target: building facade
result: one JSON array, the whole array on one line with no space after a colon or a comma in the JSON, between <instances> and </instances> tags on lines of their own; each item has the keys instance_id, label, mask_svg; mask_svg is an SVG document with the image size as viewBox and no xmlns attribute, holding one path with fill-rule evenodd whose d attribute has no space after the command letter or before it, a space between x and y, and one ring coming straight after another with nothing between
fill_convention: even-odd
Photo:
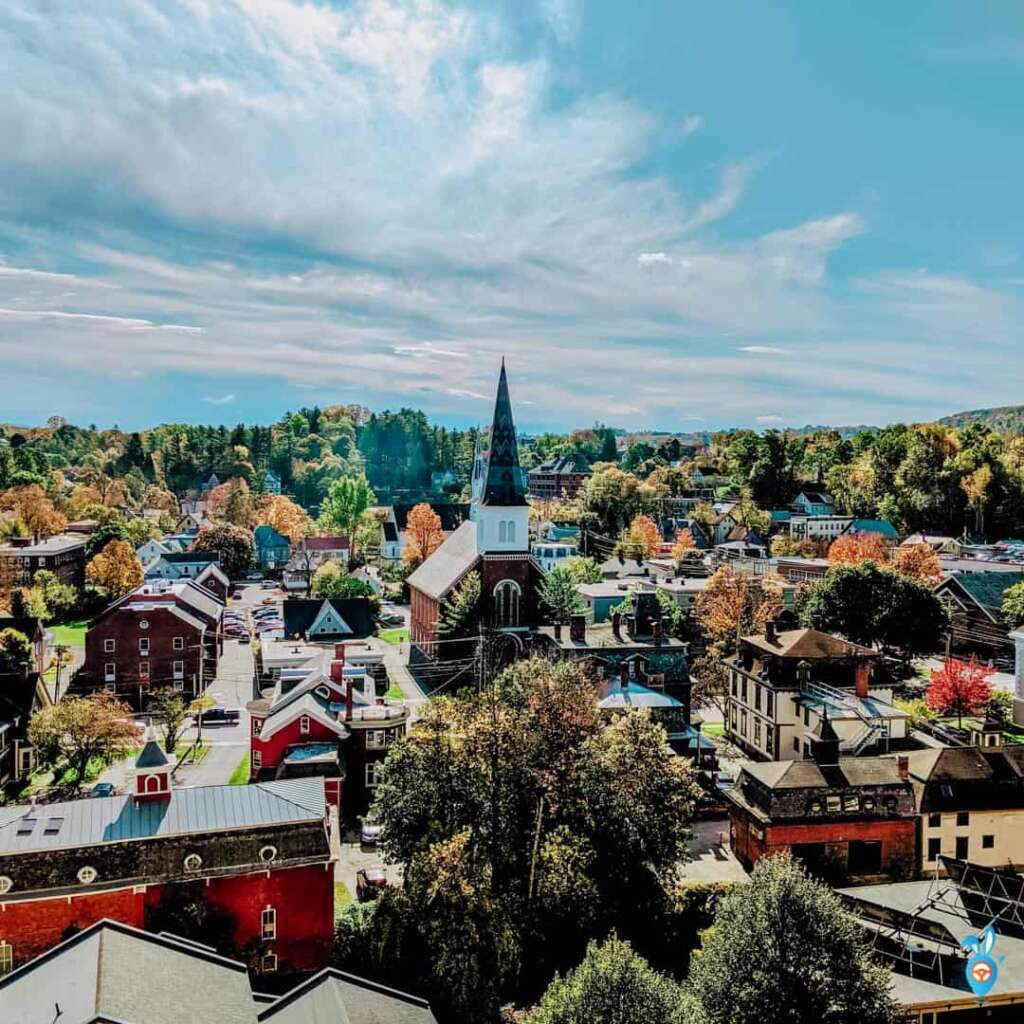
<instances>
[{"instance_id":1,"label":"building facade","mask_svg":"<svg viewBox=\"0 0 1024 1024\"><path fill-rule=\"evenodd\" d=\"M62 583L81 589L85 582L85 554L87 538L80 534L66 533L35 541L29 538L11 538L0 546L0 560L3 564L0 572L11 586L30 586L35 573L43 569L53 572Z\"/></svg>"},{"instance_id":2,"label":"building facade","mask_svg":"<svg viewBox=\"0 0 1024 1024\"><path fill-rule=\"evenodd\" d=\"M528 492L530 497L540 500L575 499L591 475L590 470L580 466L572 457L560 456L548 460L528 472Z\"/></svg>"}]
</instances>

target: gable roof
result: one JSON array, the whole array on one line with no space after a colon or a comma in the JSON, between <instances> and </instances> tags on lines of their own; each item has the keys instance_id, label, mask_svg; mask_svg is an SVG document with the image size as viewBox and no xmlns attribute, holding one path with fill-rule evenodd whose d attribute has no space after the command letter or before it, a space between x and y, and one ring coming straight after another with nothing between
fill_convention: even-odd
<instances>
[{"instance_id":1,"label":"gable roof","mask_svg":"<svg viewBox=\"0 0 1024 1024\"><path fill-rule=\"evenodd\" d=\"M804 490L799 493L794 501L798 501L800 497L804 497L809 503L820 504L825 504L832 505L832 497L824 492Z\"/></svg>"},{"instance_id":2,"label":"gable roof","mask_svg":"<svg viewBox=\"0 0 1024 1024\"><path fill-rule=\"evenodd\" d=\"M479 559L477 548L477 528L474 522L466 521L447 537L444 541L407 579L409 587L437 600L443 599L460 580L476 565Z\"/></svg>"},{"instance_id":3,"label":"gable roof","mask_svg":"<svg viewBox=\"0 0 1024 1024\"><path fill-rule=\"evenodd\" d=\"M323 632L318 635L321 640L331 637L346 638L359 638L372 635L374 627L371 605L366 598L325 599L319 598L287 598L282 605L285 638L297 636L306 637L318 621L322 623L330 621L339 628L334 632Z\"/></svg>"},{"instance_id":4,"label":"gable roof","mask_svg":"<svg viewBox=\"0 0 1024 1024\"><path fill-rule=\"evenodd\" d=\"M959 572L953 574L936 586L936 591L952 588L958 589L995 623L1002 624L1002 601L1006 590L1020 581L1022 577L1014 574L983 572Z\"/></svg>"},{"instance_id":5,"label":"gable roof","mask_svg":"<svg viewBox=\"0 0 1024 1024\"><path fill-rule=\"evenodd\" d=\"M858 519L854 518L848 528L848 532L853 534L860 533L878 533L887 539L898 540L898 533L893 525L886 520L876 519Z\"/></svg>"},{"instance_id":6,"label":"gable roof","mask_svg":"<svg viewBox=\"0 0 1024 1024\"><path fill-rule=\"evenodd\" d=\"M330 968L326 969L304 982L259 1013L258 1020L264 1024L437 1024L427 1000Z\"/></svg>"},{"instance_id":7,"label":"gable roof","mask_svg":"<svg viewBox=\"0 0 1024 1024\"><path fill-rule=\"evenodd\" d=\"M511 406L504 360L502 360L490 437L490 446L482 495L480 500L482 505L500 507L527 506L524 474L519 465L517 438Z\"/></svg>"},{"instance_id":8,"label":"gable roof","mask_svg":"<svg viewBox=\"0 0 1024 1024\"><path fill-rule=\"evenodd\" d=\"M258 547L282 547L286 546L290 547L290 543L289 539L281 534L272 526L268 524L261 524L254 529L254 544Z\"/></svg>"},{"instance_id":9,"label":"gable roof","mask_svg":"<svg viewBox=\"0 0 1024 1024\"><path fill-rule=\"evenodd\" d=\"M805 659L809 660L833 658L863 657L876 657L876 652L836 636L808 628L778 632L773 640L769 640L765 635L753 635L742 637L743 642L761 651L780 657Z\"/></svg>"},{"instance_id":10,"label":"gable roof","mask_svg":"<svg viewBox=\"0 0 1024 1024\"><path fill-rule=\"evenodd\" d=\"M751 762L743 764L742 771L755 779L770 790L870 786L901 783L897 758L885 756L873 757L841 757L838 765L821 766L812 759L800 758L779 762Z\"/></svg>"},{"instance_id":11,"label":"gable roof","mask_svg":"<svg viewBox=\"0 0 1024 1024\"><path fill-rule=\"evenodd\" d=\"M164 934L152 934L116 921L102 920L0 979L0 1002L4 1007L5 1021L52 1021L55 1004L60 1006L59 1024L89 1024L96 1021L117 1021L126 1024L179 1024L181 1020L215 1021L219 1024L255 1024L257 1017L246 966L198 944Z\"/></svg>"}]
</instances>

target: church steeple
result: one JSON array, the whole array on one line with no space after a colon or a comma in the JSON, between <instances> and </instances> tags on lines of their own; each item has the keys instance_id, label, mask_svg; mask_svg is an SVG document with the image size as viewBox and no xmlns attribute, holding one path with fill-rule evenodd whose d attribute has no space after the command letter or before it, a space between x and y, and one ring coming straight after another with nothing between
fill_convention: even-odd
<instances>
[{"instance_id":1,"label":"church steeple","mask_svg":"<svg viewBox=\"0 0 1024 1024\"><path fill-rule=\"evenodd\" d=\"M519 464L517 437L513 417L505 367L503 358L501 366L490 439L490 449L481 500L482 505L508 508L527 505L524 474Z\"/></svg>"}]
</instances>

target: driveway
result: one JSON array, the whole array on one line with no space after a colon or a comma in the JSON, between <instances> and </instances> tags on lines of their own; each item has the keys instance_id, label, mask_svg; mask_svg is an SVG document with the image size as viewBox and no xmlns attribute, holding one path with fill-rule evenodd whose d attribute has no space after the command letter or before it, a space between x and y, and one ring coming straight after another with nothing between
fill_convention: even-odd
<instances>
[{"instance_id":1,"label":"driveway","mask_svg":"<svg viewBox=\"0 0 1024 1024\"><path fill-rule=\"evenodd\" d=\"M696 821L693 825L693 836L688 847L692 858L682 866L681 876L685 881L696 882L732 881L739 882L748 880L747 873L729 848L729 818Z\"/></svg>"}]
</instances>

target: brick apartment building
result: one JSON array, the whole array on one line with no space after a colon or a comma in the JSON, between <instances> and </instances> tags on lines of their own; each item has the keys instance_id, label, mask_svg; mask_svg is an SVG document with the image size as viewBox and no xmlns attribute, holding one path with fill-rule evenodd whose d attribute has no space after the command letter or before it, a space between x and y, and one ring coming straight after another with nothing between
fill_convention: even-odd
<instances>
[{"instance_id":1,"label":"brick apartment building","mask_svg":"<svg viewBox=\"0 0 1024 1024\"><path fill-rule=\"evenodd\" d=\"M137 759L134 794L0 809L0 963L20 966L103 918L154 931L185 901L196 900L229 929L221 939L256 971L313 971L326 965L333 931L333 869L322 779L300 779L247 786L223 786L174 789L170 778L171 766L156 741L148 742Z\"/></svg>"},{"instance_id":2,"label":"brick apartment building","mask_svg":"<svg viewBox=\"0 0 1024 1024\"><path fill-rule=\"evenodd\" d=\"M30 585L35 573L43 569L53 572L61 582L81 589L85 582L85 553L87 537L80 534L66 533L35 541L30 538L11 538L0 546L0 575L12 586Z\"/></svg>"},{"instance_id":3,"label":"brick apartment building","mask_svg":"<svg viewBox=\"0 0 1024 1024\"><path fill-rule=\"evenodd\" d=\"M572 457L560 456L548 460L528 472L528 492L530 497L543 500L559 499L564 497L570 500L576 498L591 474L590 470L582 467Z\"/></svg>"}]
</instances>

